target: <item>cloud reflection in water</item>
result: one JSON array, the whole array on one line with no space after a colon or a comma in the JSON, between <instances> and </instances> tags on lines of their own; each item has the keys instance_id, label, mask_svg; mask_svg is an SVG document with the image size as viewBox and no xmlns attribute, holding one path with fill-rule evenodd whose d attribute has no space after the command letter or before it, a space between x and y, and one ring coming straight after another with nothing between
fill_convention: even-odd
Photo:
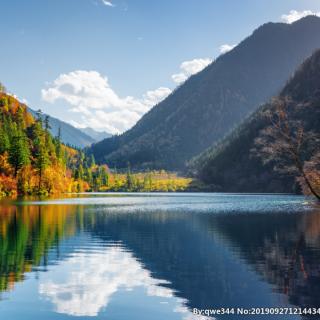
<instances>
[{"instance_id":1,"label":"cloud reflection in water","mask_svg":"<svg viewBox=\"0 0 320 320\"><path fill-rule=\"evenodd\" d=\"M191 320L195 319L200 320L204 320L208 317L200 317L195 315L186 307L185 300L180 298L175 297L173 290L165 286L169 282L162 280L153 278L150 271L144 268L138 260L134 257L132 253L117 245L118 246L107 247L102 250L88 251L81 250L71 255L65 260L50 269L45 280L41 281L39 287L40 295L53 303L55 307L55 312L75 316L97 316L101 310L105 308L110 304L112 296L119 291L131 291L137 288L144 288L146 296L162 298L166 301L171 300L175 306L171 312L181 313L181 318Z\"/></svg>"}]
</instances>

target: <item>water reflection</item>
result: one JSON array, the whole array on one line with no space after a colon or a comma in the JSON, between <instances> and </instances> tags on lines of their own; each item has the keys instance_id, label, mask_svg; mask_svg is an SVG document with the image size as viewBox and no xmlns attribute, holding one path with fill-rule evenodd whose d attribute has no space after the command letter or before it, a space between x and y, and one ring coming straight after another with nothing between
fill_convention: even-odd
<instances>
[{"instance_id":1,"label":"water reflection","mask_svg":"<svg viewBox=\"0 0 320 320\"><path fill-rule=\"evenodd\" d=\"M202 319L192 314L192 308L242 307L261 306L273 307L286 306L319 307L320 285L320 214L311 211L304 198L281 196L245 196L245 201L239 201L239 196L226 195L222 197L209 195L148 196L110 197L84 195L79 199L66 199L43 202L35 202L2 205L0 216L0 288L4 300L0 301L0 315L12 319L19 319L17 308L34 319L48 316L52 319L68 317L88 317L122 319ZM281 319L299 319L300 316L281 316ZM22 285L14 289L14 284L23 280ZM252 315L250 319L260 319ZM13 308L11 302L17 305Z\"/></svg>"},{"instance_id":2,"label":"water reflection","mask_svg":"<svg viewBox=\"0 0 320 320\"><path fill-rule=\"evenodd\" d=\"M59 250L59 241L64 237L70 237L74 235L76 231L81 229L81 224L78 218L82 211L78 211L78 215L75 215L75 208L69 207L47 207L45 210L38 206L19 206L5 205L1 206L0 221L0 291L12 289L16 281L23 280L25 272L30 272L34 266L45 266L48 262L48 252L50 248L55 247Z\"/></svg>"},{"instance_id":3,"label":"water reflection","mask_svg":"<svg viewBox=\"0 0 320 320\"><path fill-rule=\"evenodd\" d=\"M185 300L175 298L173 290L163 285L168 285L167 281L153 278L150 272L142 267L141 263L134 258L132 254L119 246L105 248L103 251L82 252L74 253L62 263L58 265L50 270L50 276L41 282L40 281L39 292L53 303L57 312L75 316L97 316L102 309L107 307L113 295L122 290L128 291L132 291L137 288L143 289L147 296L162 298L162 303L167 303L168 300L173 299L174 306L172 311L181 314L185 318L191 319L191 314L185 306Z\"/></svg>"},{"instance_id":4,"label":"water reflection","mask_svg":"<svg viewBox=\"0 0 320 320\"><path fill-rule=\"evenodd\" d=\"M289 220L287 216L270 214L263 217L251 216L246 219L240 216L234 216L230 219L223 219L219 217L207 220L208 225L216 232L220 233L225 238L229 240L229 246L240 253L240 256L258 272L263 278L273 285L274 290L285 295L290 303L297 306L311 308L320 308L320 267L319 263L320 259L320 212L316 211L308 214L299 214L291 215Z\"/></svg>"}]
</instances>

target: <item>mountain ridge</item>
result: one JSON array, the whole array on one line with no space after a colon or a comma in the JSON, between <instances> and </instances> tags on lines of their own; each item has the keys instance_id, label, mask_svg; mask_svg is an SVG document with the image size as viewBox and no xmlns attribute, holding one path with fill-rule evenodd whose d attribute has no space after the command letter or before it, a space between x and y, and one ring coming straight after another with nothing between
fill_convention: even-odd
<instances>
[{"instance_id":1,"label":"mountain ridge","mask_svg":"<svg viewBox=\"0 0 320 320\"><path fill-rule=\"evenodd\" d=\"M221 141L190 161L189 166L190 173L196 176L206 184L209 185L211 190L229 192L282 192L289 193L299 191L300 187L296 183L294 175L280 174L274 170L274 164L271 163L263 164L262 160L254 156L252 151L256 146L255 142L260 132L271 124L265 116L266 112L273 112L275 103L271 102L261 106L252 114L235 130ZM280 93L278 99L285 98L291 101L290 113L294 120L304 123L304 128L320 136L320 58L320 50L317 50L313 55L304 62L286 84Z\"/></svg>"},{"instance_id":2,"label":"mountain ridge","mask_svg":"<svg viewBox=\"0 0 320 320\"><path fill-rule=\"evenodd\" d=\"M90 127L87 127L83 128L78 128L87 135L95 140L95 142L98 142L104 139L108 138L112 136L113 135L105 131L97 131L94 129Z\"/></svg>"},{"instance_id":3,"label":"mountain ridge","mask_svg":"<svg viewBox=\"0 0 320 320\"><path fill-rule=\"evenodd\" d=\"M276 23L267 23L258 28L231 51L217 58L213 63L197 74L192 76L182 85L175 90L171 95L154 107L138 121L136 125L122 135L113 137L92 145L87 151L93 153L99 162L106 162L111 166L126 167L129 162L132 167L143 169L148 168L183 169L186 161L201 152L224 136L259 105L263 103L278 92L300 63L320 47L320 18L310 16L292 24Z\"/></svg>"}]
</instances>

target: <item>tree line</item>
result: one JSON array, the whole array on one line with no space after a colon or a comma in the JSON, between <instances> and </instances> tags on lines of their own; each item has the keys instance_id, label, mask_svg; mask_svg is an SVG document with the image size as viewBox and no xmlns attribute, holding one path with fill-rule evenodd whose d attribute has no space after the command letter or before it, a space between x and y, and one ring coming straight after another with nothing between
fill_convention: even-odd
<instances>
[{"instance_id":1,"label":"tree line","mask_svg":"<svg viewBox=\"0 0 320 320\"><path fill-rule=\"evenodd\" d=\"M93 155L88 155L83 151L63 144L61 140L61 130L59 130L57 136L53 137L50 132L50 120L48 116L44 117L40 109L34 117L29 113L26 106L22 104L14 97L5 92L5 88L1 84L0 89L0 196L15 195L30 195L34 194L43 195L66 192L103 191L175 191L183 190L188 186L190 179L179 178L175 175L162 172L146 172L142 174L131 173L130 167L126 172L118 173L116 169L110 170L107 165L97 165Z\"/></svg>"}]
</instances>

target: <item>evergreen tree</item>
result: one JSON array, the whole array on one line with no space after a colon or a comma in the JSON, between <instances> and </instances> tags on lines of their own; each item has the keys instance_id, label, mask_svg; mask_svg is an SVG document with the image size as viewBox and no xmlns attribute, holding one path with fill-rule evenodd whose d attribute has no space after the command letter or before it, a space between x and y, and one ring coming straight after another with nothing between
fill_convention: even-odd
<instances>
[{"instance_id":1,"label":"evergreen tree","mask_svg":"<svg viewBox=\"0 0 320 320\"><path fill-rule=\"evenodd\" d=\"M134 180L132 175L131 173L130 166L128 163L128 166L126 178L126 187L128 191L131 191L133 188L134 184Z\"/></svg>"},{"instance_id":2,"label":"evergreen tree","mask_svg":"<svg viewBox=\"0 0 320 320\"><path fill-rule=\"evenodd\" d=\"M37 121L41 123L41 127L42 127L43 115L41 108L40 110L39 108L36 112L37 117Z\"/></svg>"},{"instance_id":3,"label":"evergreen tree","mask_svg":"<svg viewBox=\"0 0 320 320\"><path fill-rule=\"evenodd\" d=\"M61 139L61 127L59 127L58 131L58 135L56 137L54 141L55 141L55 153L58 160L62 164L66 165L66 160L65 155L63 151Z\"/></svg>"},{"instance_id":4,"label":"evergreen tree","mask_svg":"<svg viewBox=\"0 0 320 320\"><path fill-rule=\"evenodd\" d=\"M26 127L25 122L23 109L20 106L17 111L17 116L16 114L17 120L17 125L20 130L24 130Z\"/></svg>"},{"instance_id":5,"label":"evergreen tree","mask_svg":"<svg viewBox=\"0 0 320 320\"><path fill-rule=\"evenodd\" d=\"M41 192L43 174L45 169L46 169L50 162L49 161L49 156L45 146L43 142L39 142L38 147L38 151L36 156L35 167L38 171L39 181L38 188Z\"/></svg>"},{"instance_id":6,"label":"evergreen tree","mask_svg":"<svg viewBox=\"0 0 320 320\"><path fill-rule=\"evenodd\" d=\"M96 165L95 159L93 154L92 153L90 160L90 166L93 167Z\"/></svg>"},{"instance_id":7,"label":"evergreen tree","mask_svg":"<svg viewBox=\"0 0 320 320\"><path fill-rule=\"evenodd\" d=\"M80 180L82 180L84 176L84 172L83 167L81 164L77 167L79 168L76 168L74 175L75 179Z\"/></svg>"},{"instance_id":8,"label":"evergreen tree","mask_svg":"<svg viewBox=\"0 0 320 320\"><path fill-rule=\"evenodd\" d=\"M16 176L19 169L20 169L24 166L28 165L30 162L30 155L27 138L22 132L16 132L16 133L12 138L9 153L9 161L12 166L13 166L14 170L14 175Z\"/></svg>"},{"instance_id":9,"label":"evergreen tree","mask_svg":"<svg viewBox=\"0 0 320 320\"><path fill-rule=\"evenodd\" d=\"M49 133L49 131L51 128L49 121L50 117L47 115L46 115L44 120L44 124L46 133Z\"/></svg>"},{"instance_id":10,"label":"evergreen tree","mask_svg":"<svg viewBox=\"0 0 320 320\"><path fill-rule=\"evenodd\" d=\"M39 117L33 128L34 143L35 149L35 163L34 165L38 172L39 181L38 184L38 191L41 192L42 180L44 171L50 163L49 155L47 145L46 147L45 134L43 131L42 126L42 122Z\"/></svg>"},{"instance_id":11,"label":"evergreen tree","mask_svg":"<svg viewBox=\"0 0 320 320\"><path fill-rule=\"evenodd\" d=\"M7 151L9 151L10 144L8 135L4 128L2 127L0 127L0 154L2 154Z\"/></svg>"},{"instance_id":12,"label":"evergreen tree","mask_svg":"<svg viewBox=\"0 0 320 320\"><path fill-rule=\"evenodd\" d=\"M101 182L103 186L108 186L109 184L109 176L107 171L105 167L103 166L102 165L99 169L100 172Z\"/></svg>"}]
</instances>

